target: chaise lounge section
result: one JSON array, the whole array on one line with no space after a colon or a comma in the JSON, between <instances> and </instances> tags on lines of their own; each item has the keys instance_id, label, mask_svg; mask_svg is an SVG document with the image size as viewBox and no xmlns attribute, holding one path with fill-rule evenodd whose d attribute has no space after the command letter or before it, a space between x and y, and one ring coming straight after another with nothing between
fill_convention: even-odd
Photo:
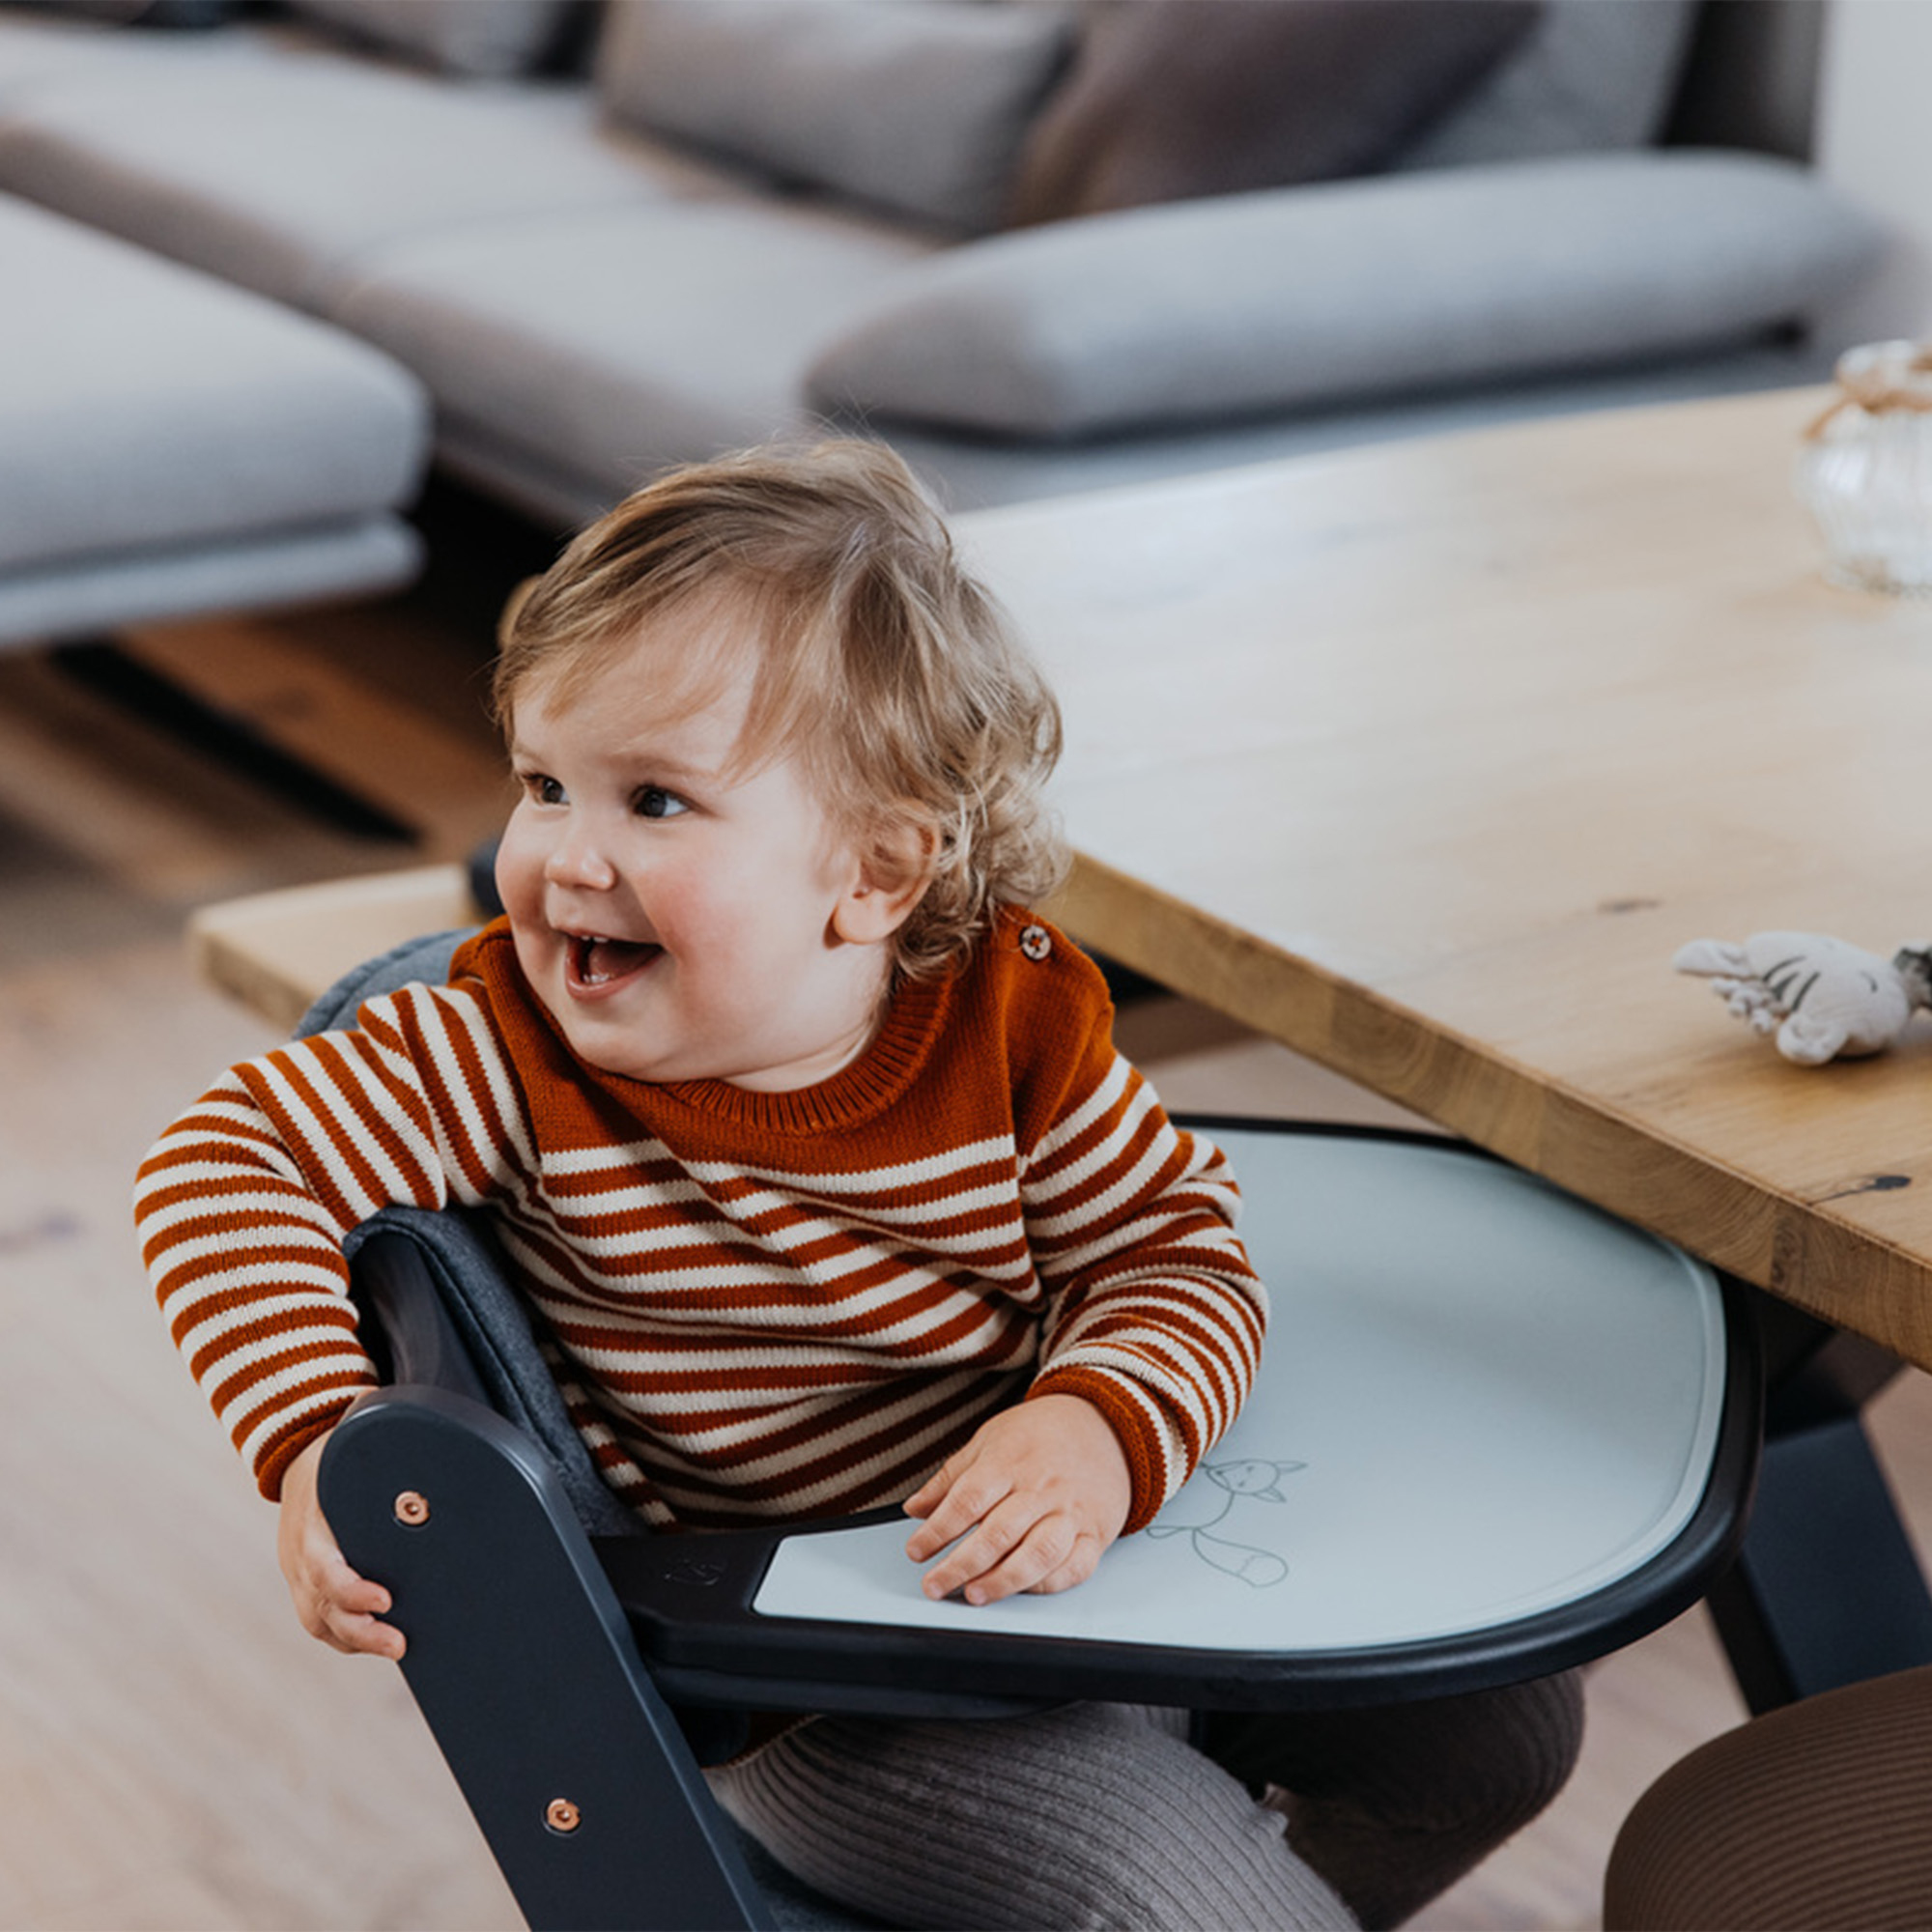
<instances>
[{"instance_id":1,"label":"chaise lounge section","mask_svg":"<svg viewBox=\"0 0 1932 1932\"><path fill-rule=\"evenodd\" d=\"M420 384L397 363L342 331L10 197L0 197L0 250L9 281L0 360L0 647L89 636L127 623L379 590L409 580L418 565L419 542L401 514L416 494L429 450L429 404Z\"/></svg>"}]
</instances>

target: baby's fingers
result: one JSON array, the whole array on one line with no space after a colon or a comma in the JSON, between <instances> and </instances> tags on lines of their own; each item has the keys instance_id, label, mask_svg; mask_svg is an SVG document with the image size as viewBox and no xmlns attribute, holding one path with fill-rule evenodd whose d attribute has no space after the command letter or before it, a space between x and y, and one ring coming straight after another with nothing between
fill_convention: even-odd
<instances>
[{"instance_id":1,"label":"baby's fingers","mask_svg":"<svg viewBox=\"0 0 1932 1932\"><path fill-rule=\"evenodd\" d=\"M970 1535L962 1538L921 1580L922 1591L931 1601L939 1601L962 1591L969 1603L978 1604L992 1601L984 1592L980 1581L1004 1560L1025 1533L1024 1520L1014 1529L994 1519L980 1523ZM918 1562L944 1547L948 1539L931 1540L931 1523L908 1544L908 1555Z\"/></svg>"},{"instance_id":2,"label":"baby's fingers","mask_svg":"<svg viewBox=\"0 0 1932 1932\"><path fill-rule=\"evenodd\" d=\"M366 1654L399 1662L406 1652L406 1641L400 1631L372 1614L350 1612L332 1605L327 1612L325 1627L316 1634L333 1648L351 1654Z\"/></svg>"},{"instance_id":3,"label":"baby's fingers","mask_svg":"<svg viewBox=\"0 0 1932 1932\"><path fill-rule=\"evenodd\" d=\"M925 1519L909 1539L906 1548L910 1559L918 1563L938 1552L981 1520L1011 1494L1011 1480L982 1467L949 1465L904 1504L908 1513Z\"/></svg>"},{"instance_id":4,"label":"baby's fingers","mask_svg":"<svg viewBox=\"0 0 1932 1932\"><path fill-rule=\"evenodd\" d=\"M380 1620L393 1606L389 1591L355 1573L337 1552L316 1563L300 1583L292 1588L300 1621L312 1635L341 1651L376 1655L395 1660L404 1655L405 1641L400 1632Z\"/></svg>"},{"instance_id":5,"label":"baby's fingers","mask_svg":"<svg viewBox=\"0 0 1932 1932\"><path fill-rule=\"evenodd\" d=\"M953 1479L953 1464L950 1463L926 1481L923 1486L904 1501L902 1508L907 1515L916 1519L926 1518L942 1502Z\"/></svg>"},{"instance_id":6,"label":"baby's fingers","mask_svg":"<svg viewBox=\"0 0 1932 1932\"><path fill-rule=\"evenodd\" d=\"M1100 1552L1098 1539L1080 1533L1067 1516L1057 1513L1043 1517L1023 1519L995 1515L923 1579L926 1595L938 1599L957 1590L970 1605L984 1605L1022 1592L1054 1592L1070 1587L1092 1574Z\"/></svg>"}]
</instances>

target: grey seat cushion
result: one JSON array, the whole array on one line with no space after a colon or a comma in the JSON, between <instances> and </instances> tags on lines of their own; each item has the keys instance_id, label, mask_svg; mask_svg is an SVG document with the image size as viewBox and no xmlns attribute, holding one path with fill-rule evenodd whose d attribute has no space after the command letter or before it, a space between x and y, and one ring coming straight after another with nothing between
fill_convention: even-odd
<instances>
[{"instance_id":1,"label":"grey seat cushion","mask_svg":"<svg viewBox=\"0 0 1932 1932\"><path fill-rule=\"evenodd\" d=\"M362 1004L412 983L446 984L452 953L473 928L452 928L410 939L353 967L318 996L295 1027L297 1037L353 1026Z\"/></svg>"},{"instance_id":2,"label":"grey seat cushion","mask_svg":"<svg viewBox=\"0 0 1932 1932\"><path fill-rule=\"evenodd\" d=\"M542 1446L562 1488L587 1534L625 1537L647 1533L641 1523L604 1483L537 1344L527 1308L512 1287L502 1255L485 1217L461 1210L389 1207L349 1232L342 1249L351 1260L378 1234L399 1235L415 1249L494 1409Z\"/></svg>"},{"instance_id":3,"label":"grey seat cushion","mask_svg":"<svg viewBox=\"0 0 1932 1932\"><path fill-rule=\"evenodd\" d=\"M419 479L428 443L426 400L417 383L380 353L337 330L3 196L0 203L0 570L37 569L80 556L216 543L355 522L409 500Z\"/></svg>"},{"instance_id":4,"label":"grey seat cushion","mask_svg":"<svg viewBox=\"0 0 1932 1932\"><path fill-rule=\"evenodd\" d=\"M353 55L286 47L278 60L265 43L255 58L123 62L34 87L0 104L0 187L284 301L319 310L365 253L406 237L486 222L735 192L733 178L641 138L600 132L587 88L560 83L461 84Z\"/></svg>"},{"instance_id":5,"label":"grey seat cushion","mask_svg":"<svg viewBox=\"0 0 1932 1932\"><path fill-rule=\"evenodd\" d=\"M530 456L608 502L658 469L804 425L802 374L814 350L931 244L888 223L797 204L665 206L467 228L390 250L334 308L341 323L416 370L434 392L445 430Z\"/></svg>"}]
</instances>

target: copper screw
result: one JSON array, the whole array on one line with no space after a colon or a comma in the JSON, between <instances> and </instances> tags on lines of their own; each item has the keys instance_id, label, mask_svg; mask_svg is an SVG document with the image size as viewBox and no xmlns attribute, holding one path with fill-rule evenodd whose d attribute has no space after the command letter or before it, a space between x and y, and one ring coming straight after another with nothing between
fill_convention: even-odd
<instances>
[{"instance_id":1,"label":"copper screw","mask_svg":"<svg viewBox=\"0 0 1932 1932\"><path fill-rule=\"evenodd\" d=\"M547 1826L554 1832L566 1834L575 1832L581 1824L581 1813L578 1806L567 1799L559 1798L552 1801L546 1808L545 1818Z\"/></svg>"},{"instance_id":2,"label":"copper screw","mask_svg":"<svg viewBox=\"0 0 1932 1932\"><path fill-rule=\"evenodd\" d=\"M431 1512L427 1499L419 1492L406 1490L397 1496L393 1505L393 1513L399 1522L412 1527L419 1527L429 1520Z\"/></svg>"}]
</instances>

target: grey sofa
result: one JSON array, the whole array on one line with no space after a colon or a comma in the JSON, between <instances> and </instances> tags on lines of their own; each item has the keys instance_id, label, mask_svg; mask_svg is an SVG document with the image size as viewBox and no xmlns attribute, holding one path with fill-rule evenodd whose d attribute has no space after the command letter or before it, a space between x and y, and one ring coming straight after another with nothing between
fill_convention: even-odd
<instances>
[{"instance_id":1,"label":"grey sofa","mask_svg":"<svg viewBox=\"0 0 1932 1932\"><path fill-rule=\"evenodd\" d=\"M579 522L667 463L825 422L889 436L965 507L1527 412L1813 379L1830 365L1816 319L1881 257L1884 234L1804 166L1817 4L1786 0L1489 0L1488 41L1364 66L1359 45L1282 68L1283 110L1249 162L1262 183L1201 192L1199 180L1070 203L1013 226L1013 193L1077 107L1133 160L1140 101L1188 98L1173 47L1089 102L1095 14L1046 0L292 0L275 12L203 3L212 31L158 31L25 8L0 14L0 191L322 323L399 364L432 399L436 459L458 476L551 524ZM1302 10L1347 42L1367 13L1394 24L1443 0L1251 0L1251 21ZM1191 157L1240 148L1231 118ZM1657 145L1700 127L1718 145Z\"/></svg>"}]
</instances>

